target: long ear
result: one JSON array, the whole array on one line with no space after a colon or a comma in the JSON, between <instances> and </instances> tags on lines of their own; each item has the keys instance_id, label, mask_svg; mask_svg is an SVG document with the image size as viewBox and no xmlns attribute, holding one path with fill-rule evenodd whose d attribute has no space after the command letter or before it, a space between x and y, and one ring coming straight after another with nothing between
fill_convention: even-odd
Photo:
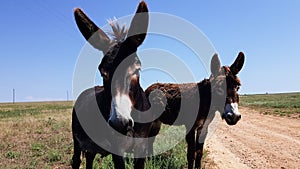
<instances>
[{"instance_id":1,"label":"long ear","mask_svg":"<svg viewBox=\"0 0 300 169\"><path fill-rule=\"evenodd\" d=\"M95 23L91 21L88 17L81 9L77 8L74 10L74 14L76 22L76 23L80 31L87 41L95 48L104 52L106 52L110 45L110 40L108 36L99 28L98 27Z\"/></svg>"},{"instance_id":2,"label":"long ear","mask_svg":"<svg viewBox=\"0 0 300 169\"><path fill-rule=\"evenodd\" d=\"M221 63L217 53L215 53L212 58L211 63L211 72L213 75L217 75L219 72L221 67Z\"/></svg>"},{"instance_id":3,"label":"long ear","mask_svg":"<svg viewBox=\"0 0 300 169\"><path fill-rule=\"evenodd\" d=\"M143 1L140 2L135 15L131 23L130 27L128 31L128 35L126 40L130 41L130 43L132 43L137 47L142 44L146 36L148 27L149 17L147 4Z\"/></svg>"},{"instance_id":4,"label":"long ear","mask_svg":"<svg viewBox=\"0 0 300 169\"><path fill-rule=\"evenodd\" d=\"M244 63L245 57L243 52L239 52L239 53L236 59L232 65L231 64L230 69L234 76L235 75L239 73L239 72L242 68Z\"/></svg>"}]
</instances>

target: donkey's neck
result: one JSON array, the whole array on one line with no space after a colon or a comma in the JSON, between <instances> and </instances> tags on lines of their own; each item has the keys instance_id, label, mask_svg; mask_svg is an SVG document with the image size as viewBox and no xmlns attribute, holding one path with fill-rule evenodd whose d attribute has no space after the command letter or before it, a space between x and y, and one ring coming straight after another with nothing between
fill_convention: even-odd
<instances>
[{"instance_id":1,"label":"donkey's neck","mask_svg":"<svg viewBox=\"0 0 300 169\"><path fill-rule=\"evenodd\" d=\"M198 89L199 89L199 93L204 95L211 94L211 83L209 79L206 79L202 80L203 81L197 83Z\"/></svg>"},{"instance_id":2,"label":"donkey's neck","mask_svg":"<svg viewBox=\"0 0 300 169\"><path fill-rule=\"evenodd\" d=\"M140 111L145 111L149 109L150 107L150 105L149 100L148 100L144 91L141 87L140 85L136 85L136 87L135 85L133 90L133 87L130 91L131 93L131 97L133 97L134 101L134 108Z\"/></svg>"},{"instance_id":3,"label":"donkey's neck","mask_svg":"<svg viewBox=\"0 0 300 169\"><path fill-rule=\"evenodd\" d=\"M209 112L210 107L211 103L211 97L212 99L211 92L211 83L209 79L205 79L198 83L197 84L198 88L200 97L200 106L199 111L198 118L206 118Z\"/></svg>"}]
</instances>

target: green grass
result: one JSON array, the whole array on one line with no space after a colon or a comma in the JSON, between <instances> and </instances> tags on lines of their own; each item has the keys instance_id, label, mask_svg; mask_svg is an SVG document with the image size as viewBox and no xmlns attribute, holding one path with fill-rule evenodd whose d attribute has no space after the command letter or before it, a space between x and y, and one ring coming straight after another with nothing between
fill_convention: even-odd
<instances>
[{"instance_id":1,"label":"green grass","mask_svg":"<svg viewBox=\"0 0 300 169\"><path fill-rule=\"evenodd\" d=\"M38 103L15 103L17 104L4 103L0 104L0 126L1 130L0 137L0 169L12 168L65 168L69 166L72 152L71 125L71 109L74 102L40 102Z\"/></svg>"},{"instance_id":2,"label":"green grass","mask_svg":"<svg viewBox=\"0 0 300 169\"><path fill-rule=\"evenodd\" d=\"M4 103L0 104L0 119L4 118L13 117L17 117L29 115L37 115L45 113L52 112L54 113L63 110L67 110L72 108L72 102L29 102L27 103L14 103L16 104L8 103Z\"/></svg>"},{"instance_id":3,"label":"green grass","mask_svg":"<svg viewBox=\"0 0 300 169\"><path fill-rule=\"evenodd\" d=\"M248 95L244 95L240 96L240 105L243 106L252 108L259 111L264 114L270 114L282 116L296 117L300 118L300 93L285 93L283 94L266 94Z\"/></svg>"},{"instance_id":4,"label":"green grass","mask_svg":"<svg viewBox=\"0 0 300 169\"><path fill-rule=\"evenodd\" d=\"M13 159L19 157L20 155L20 153L18 152L12 151L8 151L5 155L5 157L9 159Z\"/></svg>"},{"instance_id":5,"label":"green grass","mask_svg":"<svg viewBox=\"0 0 300 169\"><path fill-rule=\"evenodd\" d=\"M187 166L186 157L186 144L184 140L171 149L163 153L157 155L153 157L147 158L145 164L145 169L181 169ZM96 169L112 169L114 168L114 164L113 164L111 155L108 156L101 159L99 155L97 155L94 161L93 168ZM170 130L170 127L165 125L162 127L162 131L174 132L174 133L178 132L178 128L173 128L173 126ZM132 169L133 167L133 158L126 158L126 169ZM161 142L162 142L161 138L158 138L156 142L154 143L154 147L158 147L161 146ZM83 165L85 164L85 160L83 160ZM132 154L128 156L132 157ZM166 143L171 144L171 142ZM170 147L171 145L170 145L166 147Z\"/></svg>"},{"instance_id":6,"label":"green grass","mask_svg":"<svg viewBox=\"0 0 300 169\"><path fill-rule=\"evenodd\" d=\"M21 169L26 168L31 169L40 168L44 169L53 168L70 168L71 160L73 153L73 143L71 129L71 113L73 102L40 102L32 103L17 103L13 104L9 103L0 103L0 126L1 130L0 135L0 169ZM186 167L187 163L186 158L186 144L184 139L178 143L171 140L171 139L164 143L162 139L158 137L155 143L155 147L165 146L166 148L175 145L175 147L163 153L151 158L146 159L146 169L178 169ZM101 158L97 155L93 164L95 169L114 169L111 155L104 158ZM182 137L184 127L172 127L164 126L160 132L166 132L172 136ZM126 168L129 169L133 168L133 158L127 159ZM204 159L204 163L213 163L208 159ZM85 160L83 160L82 166L84 169Z\"/></svg>"}]
</instances>

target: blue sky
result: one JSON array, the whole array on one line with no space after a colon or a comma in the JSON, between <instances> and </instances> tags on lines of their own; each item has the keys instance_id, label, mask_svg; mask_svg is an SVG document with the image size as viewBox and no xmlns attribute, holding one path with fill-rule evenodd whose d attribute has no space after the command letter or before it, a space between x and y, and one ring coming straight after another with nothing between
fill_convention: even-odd
<instances>
[{"instance_id":1,"label":"blue sky","mask_svg":"<svg viewBox=\"0 0 300 169\"><path fill-rule=\"evenodd\" d=\"M105 25L107 19L115 17L117 18L131 14L137 9L138 0L125 1L117 0L106 1L102 0L94 1L62 1L44 0L28 1L6 0L0 2L1 7L0 14L1 25L0 30L1 34L0 67L0 102L8 102L12 100L12 89L16 89L16 101L66 100L67 90L72 99L72 83L75 66L81 50L86 42L78 30L73 17L73 9L80 6L100 27ZM204 33L215 47L223 64L227 65L233 62L239 51L243 51L246 56L246 62L239 76L242 81L242 87L240 93L271 93L300 91L299 64L300 58L298 50L300 46L300 1L296 0L281 1L267 0L251 0L242 1L232 0L226 1L218 0L206 1L192 0L188 1L154 0L148 0L149 11L167 13L183 18L193 24ZM163 37L149 36L141 47L143 49L160 47L164 50L168 50ZM142 72L141 79L144 88L157 81L168 82L172 80L165 76L156 76L156 81L146 72ZM185 61L188 54L176 47L169 49L172 53L180 56ZM208 74L195 72L195 81L199 81L208 76ZM199 65L188 64L192 71L196 70ZM99 76L96 84L101 81Z\"/></svg>"}]
</instances>

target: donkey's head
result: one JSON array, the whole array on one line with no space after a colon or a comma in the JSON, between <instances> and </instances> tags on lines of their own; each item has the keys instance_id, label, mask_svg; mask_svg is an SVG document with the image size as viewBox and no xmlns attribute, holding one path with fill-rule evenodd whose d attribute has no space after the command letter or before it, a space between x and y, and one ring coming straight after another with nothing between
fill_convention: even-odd
<instances>
[{"instance_id":1,"label":"donkey's head","mask_svg":"<svg viewBox=\"0 0 300 169\"><path fill-rule=\"evenodd\" d=\"M224 118L229 125L234 125L241 119L241 115L238 109L239 99L238 91L241 84L240 80L237 76L238 72L242 69L244 62L244 58L245 60L244 53L240 52L237 57L233 64L229 68L229 66L221 66L219 58L217 54L214 55L211 61L211 70L212 74L210 78L212 90L213 104L217 109L217 110L221 112L222 118Z\"/></svg>"},{"instance_id":2,"label":"donkey's head","mask_svg":"<svg viewBox=\"0 0 300 169\"><path fill-rule=\"evenodd\" d=\"M132 110L134 102L133 96L136 88L140 87L139 80L141 64L136 52L138 47L142 44L146 36L149 18L147 5L144 1L140 2L135 15L128 30L123 27L121 28L111 23L115 37L122 37L112 40L99 28L79 9L75 9L75 16L76 22L81 32L87 41L94 47L104 53L104 56L98 68L103 79L103 84L109 100L110 98L111 105L109 123L116 130L124 134L133 127L134 123L133 119L130 114Z\"/></svg>"}]
</instances>

